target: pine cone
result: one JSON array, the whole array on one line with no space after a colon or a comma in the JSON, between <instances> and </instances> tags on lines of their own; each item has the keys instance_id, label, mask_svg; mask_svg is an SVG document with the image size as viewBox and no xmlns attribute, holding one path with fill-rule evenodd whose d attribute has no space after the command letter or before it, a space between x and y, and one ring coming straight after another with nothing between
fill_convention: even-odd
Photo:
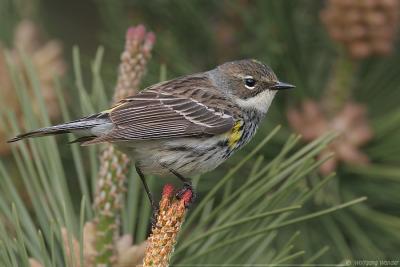
<instances>
[{"instance_id":1,"label":"pine cone","mask_svg":"<svg viewBox=\"0 0 400 267\"><path fill-rule=\"evenodd\" d=\"M132 245L132 239L133 241L132 235L126 234L119 239L116 244L117 246L118 255L118 259L116 265L117 266L140 266L142 263L145 254L145 250L147 246L147 241L145 241L140 244L136 245Z\"/></svg>"},{"instance_id":2,"label":"pine cone","mask_svg":"<svg viewBox=\"0 0 400 267\"><path fill-rule=\"evenodd\" d=\"M1 90L0 105L10 110L14 110L17 117L20 117L20 111L17 98L12 88L12 83L6 66L6 62L4 56L4 48L0 45L0 86ZM10 146L4 141L7 140L7 135L4 129L0 129L0 155L6 155L10 150Z\"/></svg>"},{"instance_id":3,"label":"pine cone","mask_svg":"<svg viewBox=\"0 0 400 267\"><path fill-rule=\"evenodd\" d=\"M309 100L302 102L302 110L290 109L287 115L289 123L296 132L302 135L303 139L307 141L311 141L316 139L327 132L334 131L338 133L339 137L332 142L325 151L324 150L318 157L321 158L334 151L334 157L321 165L320 170L323 174L327 174L335 170L339 161L346 162L352 164L367 164L369 161L368 156L361 152L360 147L372 139L373 134L368 121L365 107L359 104L351 103L346 103L343 109L332 119L328 119L323 112L321 106L314 101Z\"/></svg>"},{"instance_id":4,"label":"pine cone","mask_svg":"<svg viewBox=\"0 0 400 267\"><path fill-rule=\"evenodd\" d=\"M40 262L33 258L31 258L30 257L29 262L30 267L43 267L43 266Z\"/></svg>"},{"instance_id":5,"label":"pine cone","mask_svg":"<svg viewBox=\"0 0 400 267\"><path fill-rule=\"evenodd\" d=\"M14 42L13 59L19 64L19 68L24 71L19 54L19 50L24 52L30 57L37 72L41 87L43 96L51 119L59 118L60 111L54 87L54 83L53 81L54 77L58 77L64 75L66 71L66 64L62 57L62 46L60 42L56 40L51 40L46 42L42 41L41 33L37 25L31 21L23 20L17 26L14 35Z\"/></svg>"},{"instance_id":6,"label":"pine cone","mask_svg":"<svg viewBox=\"0 0 400 267\"><path fill-rule=\"evenodd\" d=\"M14 34L14 47L9 51L10 53L12 62L18 70L27 80L27 74L18 50L25 52L27 56L31 58L33 64L37 72L42 92L51 119L59 118L60 113L57 98L54 88L53 77L61 76L65 73L66 65L62 57L62 49L61 45L58 41L52 40L48 42L41 42L40 33L38 28L33 22L25 20L19 23L16 28ZM6 50L0 43L0 86L2 90L0 104L10 110L13 110L17 118L22 120L22 113L18 99L9 73L5 62L4 53ZM9 146L4 142L0 142L0 154L4 155L9 152ZM6 133L0 128L0 140L6 140ZM32 88L29 88L32 99L35 100L34 94ZM36 101L33 101L34 109L39 110L35 105ZM26 85L31 86L31 83L26 80Z\"/></svg>"},{"instance_id":7,"label":"pine cone","mask_svg":"<svg viewBox=\"0 0 400 267\"><path fill-rule=\"evenodd\" d=\"M137 245L132 245L132 241L133 239L131 235L127 234L118 239L116 243L116 249L118 252L118 257L116 260L116 266L139 266L143 260L147 241ZM95 264L95 258L97 253L95 247L96 230L94 222L87 222L84 227L83 232L83 259L82 261L86 267L91 267L100 266ZM61 228L62 239L67 261L69 266L82 267L81 263L80 246L79 242L76 237L69 233L66 228ZM29 261L31 267L41 267L43 266L37 259L30 258Z\"/></svg>"},{"instance_id":8,"label":"pine cone","mask_svg":"<svg viewBox=\"0 0 400 267\"><path fill-rule=\"evenodd\" d=\"M398 0L364 0L360 1L350 0L329 0L326 7L320 12L321 19L325 25L331 38L339 43L343 44L346 49L353 58L360 59L373 55L387 55L392 52L400 17L399 9L400 3Z\"/></svg>"}]
</instances>

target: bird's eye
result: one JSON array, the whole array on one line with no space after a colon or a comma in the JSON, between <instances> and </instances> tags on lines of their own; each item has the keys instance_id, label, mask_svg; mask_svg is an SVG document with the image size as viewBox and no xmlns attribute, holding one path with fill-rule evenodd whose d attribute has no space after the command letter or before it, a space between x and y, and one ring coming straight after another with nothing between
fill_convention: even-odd
<instances>
[{"instance_id":1,"label":"bird's eye","mask_svg":"<svg viewBox=\"0 0 400 267\"><path fill-rule=\"evenodd\" d=\"M255 85L256 85L256 81L251 77L248 77L244 79L245 87L249 89L254 89Z\"/></svg>"}]
</instances>

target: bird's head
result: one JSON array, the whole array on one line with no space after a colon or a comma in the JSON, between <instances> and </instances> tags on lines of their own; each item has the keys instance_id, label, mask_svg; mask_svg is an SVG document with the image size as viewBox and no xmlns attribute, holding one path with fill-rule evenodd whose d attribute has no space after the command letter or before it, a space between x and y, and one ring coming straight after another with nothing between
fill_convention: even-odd
<instances>
[{"instance_id":1,"label":"bird's head","mask_svg":"<svg viewBox=\"0 0 400 267\"><path fill-rule=\"evenodd\" d=\"M244 59L246 60L241 60L224 63L210 72L212 79L219 89L220 89L242 108L248 108L257 110L263 113L266 113L277 91L280 90L294 88L293 85L285 83L279 81L272 69L268 66L254 59Z\"/></svg>"}]
</instances>

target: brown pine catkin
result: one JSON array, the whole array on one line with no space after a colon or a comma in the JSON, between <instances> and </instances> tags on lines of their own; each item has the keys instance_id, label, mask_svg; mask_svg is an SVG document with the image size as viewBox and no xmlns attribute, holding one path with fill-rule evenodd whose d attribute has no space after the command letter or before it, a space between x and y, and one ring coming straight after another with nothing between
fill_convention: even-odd
<instances>
[{"instance_id":1,"label":"brown pine catkin","mask_svg":"<svg viewBox=\"0 0 400 267\"><path fill-rule=\"evenodd\" d=\"M119 236L119 217L122 206L123 195L126 189L126 185L129 159L126 155L118 151L111 145L107 145L100 158L101 167L99 172L94 204L96 229L96 235L95 248L98 253L96 257L96 263L111 264L116 262L117 258L117 251L115 243ZM155 41L155 35L151 32L147 32L143 25L127 29L125 48L121 56L121 60L118 78L113 99L114 103L137 92L140 82L146 71L147 63L151 56L151 51Z\"/></svg>"},{"instance_id":2,"label":"brown pine catkin","mask_svg":"<svg viewBox=\"0 0 400 267\"><path fill-rule=\"evenodd\" d=\"M175 247L177 236L180 230L186 214L186 206L190 201L193 193L189 190L185 191L180 199L175 199L174 190L171 185L165 185L163 191L162 198L160 202L160 207L157 219L156 226L152 228L152 232L148 240L148 245L146 249L145 256L143 263L143 267L148 267L152 266L161 267L165 267L169 266L169 262Z\"/></svg>"}]
</instances>

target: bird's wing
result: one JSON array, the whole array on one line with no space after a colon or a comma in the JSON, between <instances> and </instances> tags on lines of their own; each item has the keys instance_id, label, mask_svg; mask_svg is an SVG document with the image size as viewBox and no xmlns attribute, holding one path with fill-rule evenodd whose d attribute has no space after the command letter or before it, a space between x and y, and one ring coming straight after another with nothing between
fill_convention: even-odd
<instances>
[{"instance_id":1,"label":"bird's wing","mask_svg":"<svg viewBox=\"0 0 400 267\"><path fill-rule=\"evenodd\" d=\"M207 106L207 103L200 103L199 100L183 95L178 94L172 90L158 90L149 88L135 96L123 100L108 112L111 120L116 127L105 135L90 141L90 143L156 139L182 137L205 136L209 136L221 134L231 130L234 124L234 119L230 112L214 105L214 107ZM209 103L213 95L207 92Z\"/></svg>"}]
</instances>

